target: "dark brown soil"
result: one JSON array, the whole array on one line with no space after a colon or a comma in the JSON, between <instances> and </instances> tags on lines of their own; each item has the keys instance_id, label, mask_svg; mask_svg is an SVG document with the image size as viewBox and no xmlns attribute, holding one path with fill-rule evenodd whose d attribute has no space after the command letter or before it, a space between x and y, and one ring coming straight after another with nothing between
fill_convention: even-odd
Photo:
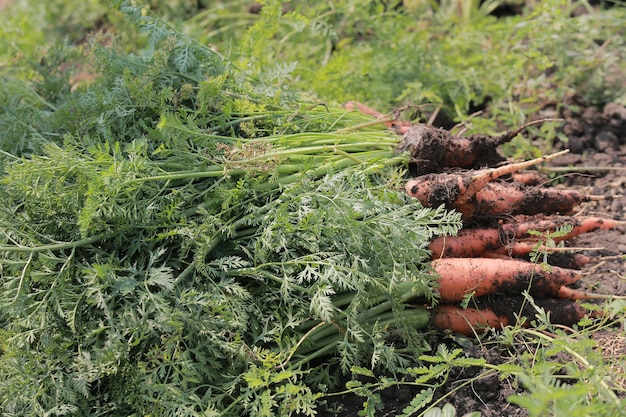
<instances>
[{"instance_id":1,"label":"dark brown soil","mask_svg":"<svg viewBox=\"0 0 626 417\"><path fill-rule=\"evenodd\" d=\"M605 200L583 203L578 211L580 215L597 215L622 220L626 219L626 107L615 103L610 103L600 109L582 106L578 103L549 117L564 117L563 133L569 138L568 143L557 143L555 148L570 149L570 153L549 164L556 170L550 173L553 186L574 189L586 195L606 196ZM454 368L443 387L436 390L435 398L446 396L442 403L451 403L456 409L458 417L478 410L483 417L507 416L524 417L529 415L526 410L510 403L506 398L512 395L521 395L524 391L512 377L503 378L499 375L487 372L483 368ZM566 246L583 248L579 252L593 259L581 269L585 275L582 286L597 293L617 295L626 295L626 266L622 255L626 254L626 226L614 230L589 233L569 242ZM525 346L503 347L485 340L479 342L449 334L440 334L431 342L433 346L442 343L454 348L462 348L465 357L485 359L488 363L499 364L516 359L516 353L524 352ZM385 405L376 415L392 417L400 414L421 389L402 386L387 389L380 395ZM594 336L599 348L608 360L626 355L626 342L623 334L597 332ZM353 395L329 401L326 411L320 408L320 416L355 416L363 407L363 399ZM490 300L497 308L504 309L511 305L511 300ZM626 388L626 380L617 378L613 383ZM624 365L615 373L624 375Z\"/></svg>"}]
</instances>

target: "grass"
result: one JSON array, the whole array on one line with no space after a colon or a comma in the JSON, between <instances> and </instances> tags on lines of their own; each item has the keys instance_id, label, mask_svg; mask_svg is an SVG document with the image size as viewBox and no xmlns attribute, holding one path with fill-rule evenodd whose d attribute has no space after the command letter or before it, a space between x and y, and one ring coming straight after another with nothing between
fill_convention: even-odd
<instances>
[{"instance_id":1,"label":"grass","mask_svg":"<svg viewBox=\"0 0 626 417\"><path fill-rule=\"evenodd\" d=\"M531 4L519 15L499 19L490 14L500 2L450 1L344 1L294 2L283 12L282 2L270 1L259 14L248 13L248 1L214 2L203 8L200 2L149 2L146 14L161 17L183 36L219 56L227 56L241 78L214 77L198 80L197 90L190 91L186 83L153 95L151 73L144 74L132 98L157 103L182 102L198 93L207 107L198 119L181 119L176 112L159 114L153 127L169 137L224 138L235 128L249 136L252 147L228 148L248 163L254 159L255 146L271 146L282 137L301 138L299 130L327 123L317 112L302 108L306 123L299 119L301 109L279 115L274 110L303 92L320 112L338 108L347 100L359 100L385 113L404 105L421 110L403 112L405 119L426 121L438 111L448 125L465 122L470 131L488 133L519 125L544 105L565 106L564 98L578 93L587 103L626 102L624 82L626 12L621 6L599 11L584 2L550 0ZM550 317L538 308L531 330L520 323L469 342L502 351L509 360L499 365L462 356L462 349L437 347L432 355L421 354L419 366L398 366L394 378L375 376L369 368L354 365L349 369L354 378L343 393L314 393L295 383L296 373L277 376L274 369L292 357L275 358L267 351L243 352L258 358L257 366L241 372L250 390L246 395L261 404L288 397L290 388L304 401L329 400L349 392L364 397L363 415L373 415L382 404L379 391L401 384L423 387L400 416L452 414L445 397L433 403L435 388L447 381L453 368L479 367L481 371L466 384L493 373L525 388L525 394L508 400L525 408L531 416L624 416L625 374L624 328L626 305L618 300L601 307L607 314L603 320L590 320L570 329L550 324ZM150 39L100 2L83 2L79 7L66 0L47 1L45 8L25 0L15 0L5 9L0 27L0 73L9 82L1 92L4 165L21 155L39 154L44 138L72 144L69 138L53 137L60 121L90 114L79 102L72 102L75 75L88 68L75 64L89 54L85 40L90 30L106 28L119 36L118 49L142 54L150 47ZM88 167L106 166L106 193L118 186L113 181L131 171L128 164L140 164L146 176L129 180L138 199L159 180L190 182L180 188L180 195L192 192L191 180L213 171L178 170L178 178L163 170L187 164L206 164L215 161L169 159L170 166L143 166L144 144L135 142L108 160L108 151L91 147L93 161L76 161ZM146 297L166 297L151 289L171 286L166 270L159 270L156 252L149 265L127 265L120 271L105 263L92 265L90 280L116 300L136 290L132 283L138 268L153 273ZM61 222L64 232L79 239L37 247L41 255L24 248L23 271L59 248L71 254L102 236L86 237ZM535 155L550 149L557 131L540 132L546 140L538 147L519 137L506 151L512 155ZM91 196L97 191L95 177L69 176L67 192L49 204L68 211L74 187L90 185ZM356 117L337 126L324 126L317 140L323 148L337 131L366 121ZM85 213L81 228L106 227L118 218L103 207L90 207L107 219L94 225ZM185 364L184 342L165 340L170 361ZM84 372L116 365L109 357L84 358ZM17 355L12 333L3 329L0 338L3 356ZM183 197L170 196L163 209L175 213ZM110 290L106 280L118 273L125 281ZM170 371L156 369L161 361L154 358L143 364L156 373ZM181 366L171 378L197 378ZM240 96L251 85L263 100ZM176 233L187 233L191 242L194 225L181 225ZM239 325L237 316L223 319L231 331ZM176 317L168 323L150 324L180 329ZM48 362L29 371L43 376ZM381 141L380 129L367 130L374 140ZM123 73L116 82L134 80L134 74ZM64 113L58 121L49 115L60 108ZM241 354L232 339L229 354ZM192 60L174 63L179 68L191 66ZM151 221L148 215L137 211L137 219ZM59 152L58 157L73 158L76 154ZM65 265L61 259L47 259L52 264ZM236 294L236 286L219 288ZM92 331L95 344L102 329ZM286 169L298 170L299 159ZM198 329L222 336L217 329ZM589 11L581 15L571 15L575 9ZM89 385L88 377L73 382ZM329 295L318 287L318 298ZM160 398L176 398L163 391ZM203 124L201 134L196 123L200 118ZM242 184L236 191L247 196ZM259 330L255 337L270 337ZM156 153L168 151L162 148L149 150ZM329 376L320 371L320 382ZM131 379L137 375L130 373L121 376ZM57 416L70 410L56 409ZM261 145L258 136L271 145ZM173 239L163 233L158 239ZM184 294L189 299L200 295Z\"/></svg>"}]
</instances>

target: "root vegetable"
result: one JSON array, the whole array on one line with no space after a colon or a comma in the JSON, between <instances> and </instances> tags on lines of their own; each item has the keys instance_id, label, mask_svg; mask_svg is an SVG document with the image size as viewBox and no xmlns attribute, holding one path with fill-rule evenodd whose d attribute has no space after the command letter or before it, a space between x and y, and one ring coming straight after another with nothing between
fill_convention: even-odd
<instances>
[{"instance_id":1,"label":"root vegetable","mask_svg":"<svg viewBox=\"0 0 626 417\"><path fill-rule=\"evenodd\" d=\"M547 181L547 178L542 174L537 171L526 170L518 172L511 174L512 181L529 186L533 186L541 184Z\"/></svg>"},{"instance_id":2,"label":"root vegetable","mask_svg":"<svg viewBox=\"0 0 626 417\"><path fill-rule=\"evenodd\" d=\"M530 253L535 249L547 252L547 262L549 265L556 266L563 268L580 270L590 262L593 260L589 257L579 253L566 253L561 250L572 250L569 248L557 248L541 246L537 247L536 244L532 244L525 242L517 242L509 251L509 248L503 248L495 253L506 256L528 260L530 257Z\"/></svg>"},{"instance_id":3,"label":"root vegetable","mask_svg":"<svg viewBox=\"0 0 626 417\"><path fill-rule=\"evenodd\" d=\"M470 308L464 309L458 306L451 304L443 304L435 307L431 312L431 325L439 330L452 332L470 336L476 333L481 334L488 328L493 328L500 329L510 323L506 316L500 316L490 309L486 308L479 309L475 308Z\"/></svg>"},{"instance_id":4,"label":"root vegetable","mask_svg":"<svg viewBox=\"0 0 626 417\"><path fill-rule=\"evenodd\" d=\"M532 318L537 315L536 309L521 296L492 299L477 299L474 306L466 309L454 304L441 304L431 310L431 325L440 330L450 330L456 333L471 336L482 333L489 328L500 329L505 326L515 323L520 316ZM594 316L594 313L584 308L574 300L546 298L534 298L534 305L543 309L550 314L551 323L570 326L577 323L587 315ZM524 324L528 325L528 321Z\"/></svg>"},{"instance_id":5,"label":"root vegetable","mask_svg":"<svg viewBox=\"0 0 626 417\"><path fill-rule=\"evenodd\" d=\"M585 255L577 253L570 253L556 252L548 255L547 263L552 266L556 266L562 268L580 270L592 260L591 258ZM484 258L505 259L510 259L514 255L505 254L498 252L484 252L480 256Z\"/></svg>"},{"instance_id":6,"label":"root vegetable","mask_svg":"<svg viewBox=\"0 0 626 417\"><path fill-rule=\"evenodd\" d=\"M470 258L442 258L431 262L432 266L439 276L439 293L442 302L454 302L463 300L468 294L477 297L489 294L519 294L528 289L531 293L546 296L556 294L562 286L570 285L579 281L583 276L577 271L556 267L552 267L547 270L538 265L525 261L510 259Z\"/></svg>"},{"instance_id":7,"label":"root vegetable","mask_svg":"<svg viewBox=\"0 0 626 417\"><path fill-rule=\"evenodd\" d=\"M506 160L497 151L498 146L511 140L525 129L532 125L556 119L544 119L531 122L519 128L497 136L479 135L461 136L453 135L448 131L424 124L418 123L410 127L399 146L400 151L409 150L418 175L441 171L442 168L449 167L471 168L476 167L493 166Z\"/></svg>"},{"instance_id":8,"label":"root vegetable","mask_svg":"<svg viewBox=\"0 0 626 417\"><path fill-rule=\"evenodd\" d=\"M577 253L571 253L555 252L548 255L548 263L551 265L561 267L561 268L576 269L580 270L592 261L592 258L583 254Z\"/></svg>"},{"instance_id":9,"label":"root vegetable","mask_svg":"<svg viewBox=\"0 0 626 417\"><path fill-rule=\"evenodd\" d=\"M501 229L493 228L477 228L473 229L463 229L455 236L441 236L432 240L429 246L433 259L437 259L443 257L477 257L488 251L494 251L502 247L506 242L506 236L504 236Z\"/></svg>"},{"instance_id":10,"label":"root vegetable","mask_svg":"<svg viewBox=\"0 0 626 417\"><path fill-rule=\"evenodd\" d=\"M499 183L489 183L482 189L476 193L475 198L455 208L462 213L465 219L478 216L506 214L512 215L523 214L531 215L540 214L569 213L582 203L599 199L594 196L586 196L575 190L542 188L536 187L524 187L514 183Z\"/></svg>"},{"instance_id":11,"label":"root vegetable","mask_svg":"<svg viewBox=\"0 0 626 417\"><path fill-rule=\"evenodd\" d=\"M456 236L444 236L433 239L429 246L433 259L444 257L477 257L488 251L503 253L512 253L508 250L513 249L512 254L520 255L528 253L529 245L535 245L540 237L530 235L528 231L536 231L544 233L550 233L564 226L572 226L572 230L564 236L552 238L558 242L568 240L580 235L602 229L610 229L626 224L626 223L608 218L594 217L577 218L566 216L547 219L523 219L522 221L503 224L493 228L470 228L461 230Z\"/></svg>"},{"instance_id":12,"label":"root vegetable","mask_svg":"<svg viewBox=\"0 0 626 417\"><path fill-rule=\"evenodd\" d=\"M564 151L532 160L490 169L460 173L445 173L425 175L409 180L405 187L407 193L416 198L426 207L437 207L443 205L449 209L455 209L463 214L465 218L480 214L504 213L509 207L522 207L516 212L525 213L533 211L533 201L540 199L544 195L529 191L527 200L520 184L514 183L491 183L502 176L508 175L536 164L555 158L569 151Z\"/></svg>"},{"instance_id":13,"label":"root vegetable","mask_svg":"<svg viewBox=\"0 0 626 417\"><path fill-rule=\"evenodd\" d=\"M575 300L597 300L620 299L626 298L621 296L616 296L604 294L600 294L582 290L572 288L566 286L562 286L557 293L557 297L562 299Z\"/></svg>"}]
</instances>

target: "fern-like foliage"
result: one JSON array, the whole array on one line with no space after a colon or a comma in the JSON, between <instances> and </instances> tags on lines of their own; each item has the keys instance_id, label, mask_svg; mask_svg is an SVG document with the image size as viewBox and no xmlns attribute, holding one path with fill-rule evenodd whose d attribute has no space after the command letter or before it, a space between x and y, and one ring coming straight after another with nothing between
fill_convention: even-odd
<instances>
[{"instance_id":1,"label":"fern-like foliage","mask_svg":"<svg viewBox=\"0 0 626 417\"><path fill-rule=\"evenodd\" d=\"M0 325L5 342L0 353L0 410L3 415L37 416L50 415L264 415L315 414L319 381L350 372L354 366L396 372L414 357L398 345L420 353L425 345L420 328L428 323L425 310L407 308L407 301L434 302L435 281L425 265L427 241L434 235L455 232L461 225L457 214L423 208L398 191L404 157L393 152L398 139L377 126L352 131L348 128L371 120L365 116L295 99L303 96L274 90L291 67L277 67L262 77L249 77L214 51L185 37L135 3L114 2L147 36L147 49L135 54L126 54L117 39L94 38L87 52L96 76L93 82L55 98L25 84L11 84L26 98L15 107L15 115L32 115L33 126L13 130L4 150L5 169L0 181ZM328 358L325 366L313 367L314 358ZM36 144L25 139L19 135L36 135Z\"/></svg>"}]
</instances>

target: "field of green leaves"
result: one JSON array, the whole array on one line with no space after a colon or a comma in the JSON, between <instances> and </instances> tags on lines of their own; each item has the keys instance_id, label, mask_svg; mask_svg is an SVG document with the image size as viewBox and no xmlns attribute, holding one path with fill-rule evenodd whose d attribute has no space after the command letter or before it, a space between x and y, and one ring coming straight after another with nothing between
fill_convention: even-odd
<instances>
[{"instance_id":1,"label":"field of green leaves","mask_svg":"<svg viewBox=\"0 0 626 417\"><path fill-rule=\"evenodd\" d=\"M479 369L460 386L494 374L525 390L507 400L531 416L626 416L625 357L606 360L592 338L599 333L623 337L626 305L618 299L605 305L606 314L569 329L554 326L539 308L531 330L518 323L475 340L448 335L446 344L429 326L428 308L437 302L437 277L429 268L428 242L435 236L454 234L462 227L459 213L424 208L401 191L408 157L395 151L401 138L369 115L344 109L345 101L358 101L389 115L395 110L404 121L435 121L448 128L464 121L469 132L494 133L523 124L546 105L557 108L574 95L588 105L626 102L626 8L609 2L429 0L244 1L162 0L130 1L0 0L0 347L0 415L5 416L305 416L340 414L342 395L359 397L354 415L377 416L385 409L384 390L410 386L413 392L397 416L456 415L437 389L450 381L453 369ZM568 140L552 124L532 129L539 142L517 138L503 148L511 156L535 156L549 152L556 140ZM462 354L465 345L496 349L509 359L497 365Z\"/></svg>"}]
</instances>

